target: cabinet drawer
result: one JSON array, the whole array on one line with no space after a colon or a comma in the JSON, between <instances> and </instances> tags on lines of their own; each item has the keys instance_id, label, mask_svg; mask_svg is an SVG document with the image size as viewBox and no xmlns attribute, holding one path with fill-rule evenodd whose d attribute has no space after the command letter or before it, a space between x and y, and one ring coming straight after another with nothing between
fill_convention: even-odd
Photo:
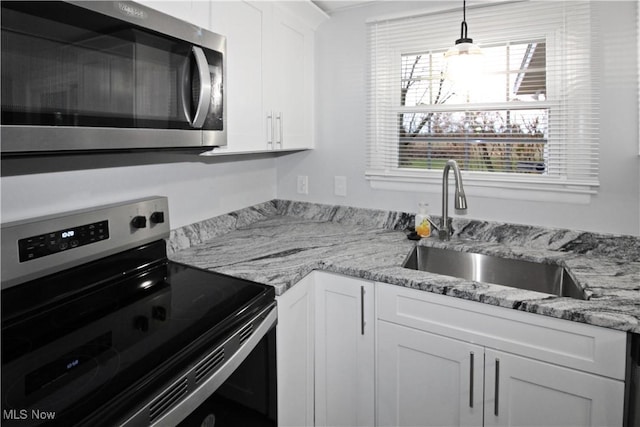
<instances>
[{"instance_id":1,"label":"cabinet drawer","mask_svg":"<svg viewBox=\"0 0 640 427\"><path fill-rule=\"evenodd\" d=\"M379 319L454 338L551 363L620 380L624 380L625 366L626 333L618 331L480 303L377 282L377 315Z\"/></svg>"}]
</instances>

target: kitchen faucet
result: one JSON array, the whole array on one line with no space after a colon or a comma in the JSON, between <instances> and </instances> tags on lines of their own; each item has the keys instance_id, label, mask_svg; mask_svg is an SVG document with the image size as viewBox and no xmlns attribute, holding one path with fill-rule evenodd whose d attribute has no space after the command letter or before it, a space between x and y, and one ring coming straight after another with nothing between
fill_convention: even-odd
<instances>
[{"instance_id":1,"label":"kitchen faucet","mask_svg":"<svg viewBox=\"0 0 640 427\"><path fill-rule=\"evenodd\" d=\"M448 160L443 171L442 198L442 213L438 235L440 240L449 240L453 230L451 224L452 220L448 216L448 179L449 171L452 167L454 173L455 181L455 209L458 210L466 211L467 207L466 197L464 191L460 170L456 161L454 160Z\"/></svg>"}]
</instances>

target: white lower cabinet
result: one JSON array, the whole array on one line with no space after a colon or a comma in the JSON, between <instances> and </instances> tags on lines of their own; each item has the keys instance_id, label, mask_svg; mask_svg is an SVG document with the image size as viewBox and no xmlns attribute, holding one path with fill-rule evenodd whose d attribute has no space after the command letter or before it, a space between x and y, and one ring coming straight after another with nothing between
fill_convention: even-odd
<instances>
[{"instance_id":1,"label":"white lower cabinet","mask_svg":"<svg viewBox=\"0 0 640 427\"><path fill-rule=\"evenodd\" d=\"M374 426L374 383L375 376L374 357L374 329L375 325L374 306L374 283L335 274L314 271L277 298L278 308L277 348L278 392L278 426Z\"/></svg>"},{"instance_id":2,"label":"white lower cabinet","mask_svg":"<svg viewBox=\"0 0 640 427\"><path fill-rule=\"evenodd\" d=\"M623 383L622 382L490 349L380 320L378 324L378 426L559 426L622 426Z\"/></svg>"},{"instance_id":3,"label":"white lower cabinet","mask_svg":"<svg viewBox=\"0 0 640 427\"><path fill-rule=\"evenodd\" d=\"M485 426L594 426L622 426L623 414L624 382L619 381L506 353L488 349L485 352Z\"/></svg>"},{"instance_id":4,"label":"white lower cabinet","mask_svg":"<svg viewBox=\"0 0 640 427\"><path fill-rule=\"evenodd\" d=\"M313 275L308 275L285 293L277 298L278 322L276 332L277 358L277 413L279 426L313 426L314 404L313 400L314 392L314 320L314 298Z\"/></svg>"},{"instance_id":5,"label":"white lower cabinet","mask_svg":"<svg viewBox=\"0 0 640 427\"><path fill-rule=\"evenodd\" d=\"M609 426L623 426L625 333L483 305L385 284L376 284L377 308L377 418L379 426ZM572 359L594 372L573 369ZM497 318L500 322L500 328L492 327ZM558 342L558 348L548 343Z\"/></svg>"},{"instance_id":6,"label":"white lower cabinet","mask_svg":"<svg viewBox=\"0 0 640 427\"><path fill-rule=\"evenodd\" d=\"M374 327L375 323L374 308L374 283L329 273L316 273L315 298L315 425L320 426L374 426L374 378L375 374L374 359Z\"/></svg>"},{"instance_id":7,"label":"white lower cabinet","mask_svg":"<svg viewBox=\"0 0 640 427\"><path fill-rule=\"evenodd\" d=\"M488 426L622 427L623 415L626 334L622 332L419 291L412 289L316 271L306 277L278 298L277 344L278 348L278 425L285 426Z\"/></svg>"},{"instance_id":8,"label":"white lower cabinet","mask_svg":"<svg viewBox=\"0 0 640 427\"><path fill-rule=\"evenodd\" d=\"M377 400L378 426L481 426L483 415L483 377L484 349L478 346L383 321L377 323L378 337L378 395Z\"/></svg>"}]
</instances>

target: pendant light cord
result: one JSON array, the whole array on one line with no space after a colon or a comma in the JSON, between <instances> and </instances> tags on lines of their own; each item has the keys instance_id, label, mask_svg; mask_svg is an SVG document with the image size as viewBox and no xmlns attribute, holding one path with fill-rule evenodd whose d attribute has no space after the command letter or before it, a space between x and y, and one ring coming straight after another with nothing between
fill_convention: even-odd
<instances>
[{"instance_id":1,"label":"pendant light cord","mask_svg":"<svg viewBox=\"0 0 640 427\"><path fill-rule=\"evenodd\" d=\"M472 40L467 38L467 33L466 12L466 0L463 0L463 20L461 24L461 34L460 39L456 41L456 44L463 43L472 43Z\"/></svg>"}]
</instances>

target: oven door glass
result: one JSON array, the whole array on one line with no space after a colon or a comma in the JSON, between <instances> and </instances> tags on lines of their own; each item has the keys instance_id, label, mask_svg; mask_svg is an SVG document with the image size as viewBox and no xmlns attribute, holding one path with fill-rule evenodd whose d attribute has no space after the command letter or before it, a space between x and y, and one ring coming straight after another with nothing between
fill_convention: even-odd
<instances>
[{"instance_id":1,"label":"oven door glass","mask_svg":"<svg viewBox=\"0 0 640 427\"><path fill-rule=\"evenodd\" d=\"M46 2L2 2L2 124L25 126L106 127L129 128L222 130L223 123L222 100L222 54L144 29L123 21L68 3Z\"/></svg>"}]
</instances>

